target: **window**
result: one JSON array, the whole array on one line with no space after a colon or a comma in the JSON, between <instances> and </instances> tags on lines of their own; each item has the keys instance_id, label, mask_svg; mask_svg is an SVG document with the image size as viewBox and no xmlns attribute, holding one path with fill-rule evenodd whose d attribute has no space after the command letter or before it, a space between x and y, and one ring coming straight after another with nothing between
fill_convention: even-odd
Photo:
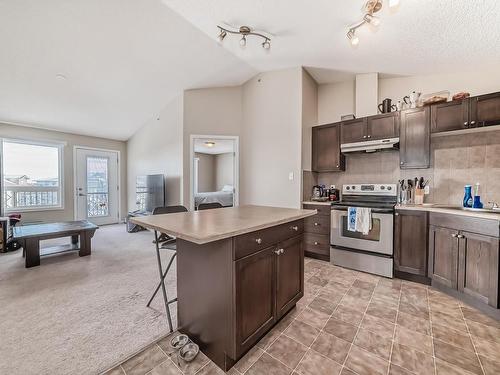
<instances>
[{"instance_id":1,"label":"window","mask_svg":"<svg viewBox=\"0 0 500 375\"><path fill-rule=\"evenodd\" d=\"M2 165L3 205L6 212L15 211L40 210L58 208L63 208L62 189L62 151L63 145L46 144L26 141L10 140L2 140Z\"/></svg>"}]
</instances>

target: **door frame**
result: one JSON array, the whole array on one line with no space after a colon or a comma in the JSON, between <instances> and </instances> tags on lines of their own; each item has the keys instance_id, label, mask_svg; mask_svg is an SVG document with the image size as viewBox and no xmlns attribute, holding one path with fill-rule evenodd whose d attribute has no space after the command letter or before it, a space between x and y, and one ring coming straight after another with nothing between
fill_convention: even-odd
<instances>
[{"instance_id":1,"label":"door frame","mask_svg":"<svg viewBox=\"0 0 500 375\"><path fill-rule=\"evenodd\" d=\"M115 153L117 156L117 187L118 193L117 195L118 205L117 209L118 213L117 223L120 223L122 221L121 214L121 196L122 192L121 181L121 154L120 150L117 150L101 148L89 147L81 145L73 145L73 190L72 194L73 198L74 220L77 220L77 205L78 203L76 195L77 186L77 150L85 150L106 152Z\"/></svg>"},{"instance_id":2,"label":"door frame","mask_svg":"<svg viewBox=\"0 0 500 375\"><path fill-rule=\"evenodd\" d=\"M189 171L190 179L190 188L189 186L190 202L189 209L194 212L194 170L193 166L194 158L194 140L200 138L207 139L234 140L234 178L233 182L234 190L233 202L233 206L239 206L239 136L215 135L207 135L191 134L190 137Z\"/></svg>"}]
</instances>

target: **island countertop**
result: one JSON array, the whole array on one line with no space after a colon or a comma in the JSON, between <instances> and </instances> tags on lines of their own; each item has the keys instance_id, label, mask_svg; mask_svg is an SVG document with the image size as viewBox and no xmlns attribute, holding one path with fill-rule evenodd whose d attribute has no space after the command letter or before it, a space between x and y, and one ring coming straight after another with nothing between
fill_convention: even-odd
<instances>
[{"instance_id":1,"label":"island countertop","mask_svg":"<svg viewBox=\"0 0 500 375\"><path fill-rule=\"evenodd\" d=\"M178 238L198 244L203 244L243 234L312 216L316 214L316 210L296 209L249 205L243 206L188 212L130 218L132 222L141 226L169 234Z\"/></svg>"}]
</instances>

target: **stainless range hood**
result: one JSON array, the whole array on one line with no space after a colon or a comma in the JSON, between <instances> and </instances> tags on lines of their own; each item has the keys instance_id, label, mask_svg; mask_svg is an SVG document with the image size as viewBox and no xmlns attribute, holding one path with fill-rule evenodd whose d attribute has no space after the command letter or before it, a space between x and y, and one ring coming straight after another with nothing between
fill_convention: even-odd
<instances>
[{"instance_id":1,"label":"stainless range hood","mask_svg":"<svg viewBox=\"0 0 500 375\"><path fill-rule=\"evenodd\" d=\"M381 150L399 150L399 138L389 138L385 139L375 140L369 141L341 144L341 153L361 152L365 152L369 153L374 152Z\"/></svg>"}]
</instances>

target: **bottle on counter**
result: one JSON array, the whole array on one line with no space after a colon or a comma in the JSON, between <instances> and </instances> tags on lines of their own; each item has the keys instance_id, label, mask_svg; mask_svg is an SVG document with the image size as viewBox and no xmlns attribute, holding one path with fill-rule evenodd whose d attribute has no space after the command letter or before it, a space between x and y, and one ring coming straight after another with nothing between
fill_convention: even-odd
<instances>
[{"instance_id":1,"label":"bottle on counter","mask_svg":"<svg viewBox=\"0 0 500 375\"><path fill-rule=\"evenodd\" d=\"M464 189L465 189L464 197L463 202L463 207L471 208L473 203L472 193L472 189L471 185L465 185Z\"/></svg>"},{"instance_id":2,"label":"bottle on counter","mask_svg":"<svg viewBox=\"0 0 500 375\"><path fill-rule=\"evenodd\" d=\"M472 207L475 208L483 208L483 205L480 198L480 184L478 183L476 183L474 189L474 198Z\"/></svg>"}]
</instances>

